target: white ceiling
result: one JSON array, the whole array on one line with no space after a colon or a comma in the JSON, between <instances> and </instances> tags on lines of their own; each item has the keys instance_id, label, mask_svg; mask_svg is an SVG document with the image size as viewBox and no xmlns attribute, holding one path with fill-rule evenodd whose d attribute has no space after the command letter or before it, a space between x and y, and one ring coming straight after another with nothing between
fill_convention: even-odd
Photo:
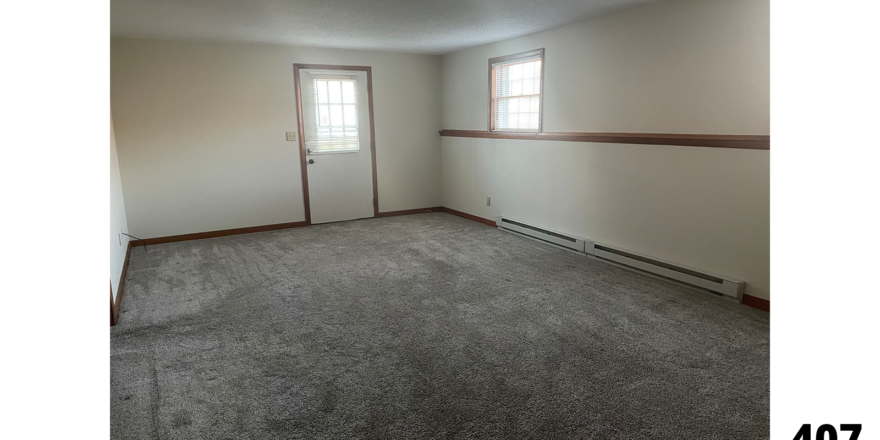
<instances>
[{"instance_id":1,"label":"white ceiling","mask_svg":"<svg viewBox=\"0 0 880 440\"><path fill-rule=\"evenodd\" d=\"M119 36L170 39L258 42L293 45L442 54L463 48L528 34L600 15L616 9L656 0L111 0L111 35Z\"/></svg>"}]
</instances>

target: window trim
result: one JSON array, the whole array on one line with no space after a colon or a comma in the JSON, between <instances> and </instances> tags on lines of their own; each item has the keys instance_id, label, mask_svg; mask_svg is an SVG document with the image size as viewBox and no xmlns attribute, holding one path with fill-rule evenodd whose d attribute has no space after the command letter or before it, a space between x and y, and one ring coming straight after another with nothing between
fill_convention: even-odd
<instances>
[{"instance_id":1,"label":"window trim","mask_svg":"<svg viewBox=\"0 0 880 440\"><path fill-rule=\"evenodd\" d=\"M488 121L488 132L507 133L539 133L543 132L543 111L544 107L543 94L544 70L544 48L541 48L532 50L504 56L495 57L488 60L488 76L489 92ZM494 67L499 64L506 63L510 63L519 60L523 60L529 58L541 59L541 67L539 91L539 122L537 131L532 130L512 129L496 130L494 125L495 121L495 82Z\"/></svg>"}]
</instances>

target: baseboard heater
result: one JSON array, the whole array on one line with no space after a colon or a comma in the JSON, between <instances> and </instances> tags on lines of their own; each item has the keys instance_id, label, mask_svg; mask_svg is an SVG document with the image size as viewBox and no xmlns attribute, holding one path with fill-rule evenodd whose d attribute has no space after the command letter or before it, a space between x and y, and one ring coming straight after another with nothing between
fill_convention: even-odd
<instances>
[{"instance_id":1,"label":"baseboard heater","mask_svg":"<svg viewBox=\"0 0 880 440\"><path fill-rule=\"evenodd\" d=\"M498 217L496 224L498 228L515 232L557 245L572 249L584 253L587 240L585 239L554 231L517 221L512 220L505 217Z\"/></svg>"},{"instance_id":2,"label":"baseboard heater","mask_svg":"<svg viewBox=\"0 0 880 440\"><path fill-rule=\"evenodd\" d=\"M605 260L706 289L741 302L745 286L743 281L713 274L620 249L568 234L555 231L507 218L502 216L497 219L498 228L514 232L556 245L565 247L594 257L601 260Z\"/></svg>"}]
</instances>

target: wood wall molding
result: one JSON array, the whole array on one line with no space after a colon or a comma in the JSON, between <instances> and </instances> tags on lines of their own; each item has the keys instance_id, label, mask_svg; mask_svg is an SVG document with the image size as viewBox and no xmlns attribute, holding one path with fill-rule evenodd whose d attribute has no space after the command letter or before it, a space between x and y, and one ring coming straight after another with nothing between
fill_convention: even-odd
<instances>
[{"instance_id":1,"label":"wood wall molding","mask_svg":"<svg viewBox=\"0 0 880 440\"><path fill-rule=\"evenodd\" d=\"M747 305L770 313L770 301L764 299L749 295L743 295L742 304Z\"/></svg>"},{"instance_id":2,"label":"wood wall molding","mask_svg":"<svg viewBox=\"0 0 880 440\"><path fill-rule=\"evenodd\" d=\"M441 136L456 137L525 140L530 140L607 143L663 145L762 150L770 150L770 136L758 135L715 135L693 134L639 133L564 132L519 133L503 132L494 132L475 130L458 130L444 129L439 132Z\"/></svg>"},{"instance_id":3,"label":"wood wall molding","mask_svg":"<svg viewBox=\"0 0 880 440\"><path fill-rule=\"evenodd\" d=\"M371 66L328 65L324 64L298 64L293 64L299 139L301 174L303 193L303 199L306 226L311 224L311 218L307 164L307 151L304 138L303 109L301 90L300 69L329 70L363 71L366 75L370 132L370 153L371 157L373 192L373 200L374 216L379 217L377 168L373 98Z\"/></svg>"}]
</instances>

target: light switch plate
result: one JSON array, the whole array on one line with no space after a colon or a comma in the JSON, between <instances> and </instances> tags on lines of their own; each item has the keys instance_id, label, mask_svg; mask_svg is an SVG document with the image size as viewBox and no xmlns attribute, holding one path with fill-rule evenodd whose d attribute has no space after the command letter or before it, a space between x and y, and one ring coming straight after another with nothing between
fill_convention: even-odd
<instances>
[{"instance_id":1,"label":"light switch plate","mask_svg":"<svg viewBox=\"0 0 880 440\"><path fill-rule=\"evenodd\" d=\"M287 141L296 141L297 139L297 132L286 132L286 135Z\"/></svg>"}]
</instances>

